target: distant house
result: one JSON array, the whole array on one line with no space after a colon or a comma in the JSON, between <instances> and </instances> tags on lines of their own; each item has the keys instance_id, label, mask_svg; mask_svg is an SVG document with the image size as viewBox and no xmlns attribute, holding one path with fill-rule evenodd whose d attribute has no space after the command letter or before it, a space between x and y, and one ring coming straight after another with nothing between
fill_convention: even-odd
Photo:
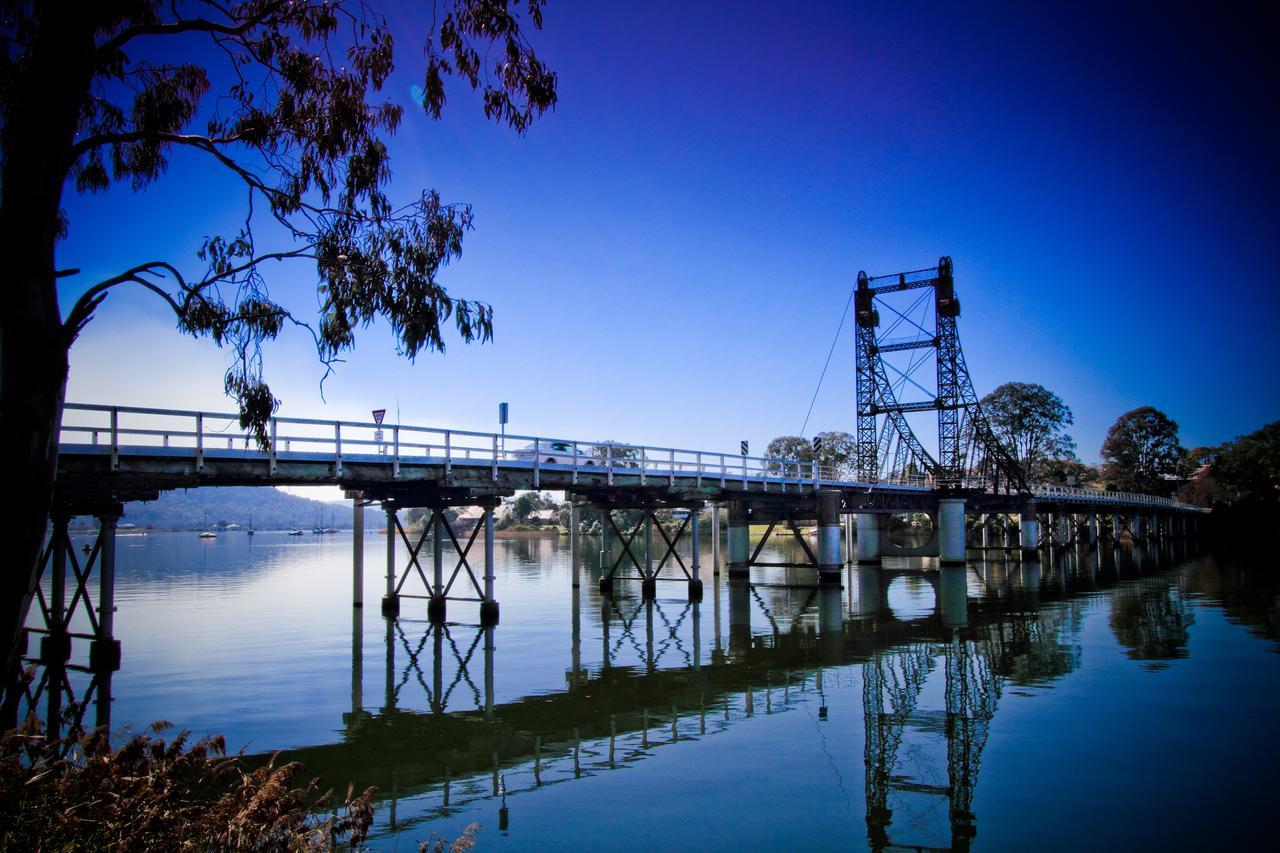
<instances>
[{"instance_id":1,"label":"distant house","mask_svg":"<svg viewBox=\"0 0 1280 853\"><path fill-rule=\"evenodd\" d=\"M539 523L545 525L558 525L559 521L559 509L542 509L530 513L529 520L530 523Z\"/></svg>"}]
</instances>

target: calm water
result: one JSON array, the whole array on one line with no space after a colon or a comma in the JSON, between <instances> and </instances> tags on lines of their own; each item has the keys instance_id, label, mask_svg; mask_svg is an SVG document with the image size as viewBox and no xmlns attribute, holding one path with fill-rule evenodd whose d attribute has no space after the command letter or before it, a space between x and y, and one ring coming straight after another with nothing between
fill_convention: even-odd
<instances>
[{"instance_id":1,"label":"calm water","mask_svg":"<svg viewBox=\"0 0 1280 853\"><path fill-rule=\"evenodd\" d=\"M584 539L583 586L573 593L567 539L500 540L496 546L501 625L489 632L476 627L477 604L451 602L447 629L433 632L421 601L405 601L399 622L379 616L385 539L367 536L364 613L350 606L351 535L293 537L266 532L201 541L194 533L120 537L117 623L125 664L114 680L113 726L165 720L198 734L219 733L250 755L286 749L329 785L379 786L373 848L410 850L434 834L450 838L476 821L481 849L822 849L902 846L986 848L1197 848L1269 844L1269 810L1280 764L1280 586L1275 565L1167 551L1067 555L1043 569L996 559L942 572L911 560L851 571L839 592L783 586L810 580L803 570L762 570L754 587L714 580L704 556L705 601L690 606L684 583L659 584L657 602L641 602L638 583L624 581L611 601L598 593L598 540Z\"/></svg>"}]
</instances>

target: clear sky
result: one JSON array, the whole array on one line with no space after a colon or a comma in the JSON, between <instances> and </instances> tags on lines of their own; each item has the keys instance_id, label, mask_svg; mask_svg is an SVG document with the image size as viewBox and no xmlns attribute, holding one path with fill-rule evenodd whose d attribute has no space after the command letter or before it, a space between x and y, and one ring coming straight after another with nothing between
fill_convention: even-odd
<instances>
[{"instance_id":1,"label":"clear sky","mask_svg":"<svg viewBox=\"0 0 1280 853\"><path fill-rule=\"evenodd\" d=\"M513 432L719 450L798 432L858 269L879 274L933 265L943 253L955 259L964 351L979 395L1008 380L1043 383L1072 407L1081 458L1094 462L1107 428L1122 412L1149 403L1178 420L1184 445L1215 444L1280 418L1277 333L1278 122L1274 91L1276 29L1258 14L1176 3L1157 14L1124 4L955 4L550 2L534 45L559 74L559 105L521 138L483 118L478 100L456 89L439 123L410 108L393 144L393 199L410 200L427 186L474 206L476 229L442 280L454 295L486 300L495 307L495 340L484 346L453 342L446 353L399 360L386 329L371 327L320 394L321 369L304 334L288 334L267 350L267 375L286 415L367 420L372 407L400 408L402 422L495 430L497 402L510 401ZM66 296L138 262L162 258L199 273L194 253L204 235L234 229L244 200L236 182L195 155L179 151L166 175L148 190L66 198L71 233L59 248L58 265L84 271L64 285ZM108 299L73 350L68 400L227 411L221 380L228 354L176 334L172 317L152 295L119 291ZM853 337L846 324L807 432L854 428ZM419 4L389 4L400 62L388 94L409 106L421 72ZM298 261L265 270L275 298L314 316L314 268Z\"/></svg>"}]
</instances>

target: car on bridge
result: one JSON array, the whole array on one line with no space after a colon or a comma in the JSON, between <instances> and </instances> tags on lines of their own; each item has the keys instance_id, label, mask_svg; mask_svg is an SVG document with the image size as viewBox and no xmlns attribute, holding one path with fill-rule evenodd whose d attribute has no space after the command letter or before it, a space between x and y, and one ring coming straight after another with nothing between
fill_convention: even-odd
<instances>
[{"instance_id":1,"label":"car on bridge","mask_svg":"<svg viewBox=\"0 0 1280 853\"><path fill-rule=\"evenodd\" d=\"M573 465L576 457L578 466L596 466L601 460L579 449L569 442L549 440L537 440L511 452L515 459L530 461L537 457L542 464L554 464Z\"/></svg>"}]
</instances>

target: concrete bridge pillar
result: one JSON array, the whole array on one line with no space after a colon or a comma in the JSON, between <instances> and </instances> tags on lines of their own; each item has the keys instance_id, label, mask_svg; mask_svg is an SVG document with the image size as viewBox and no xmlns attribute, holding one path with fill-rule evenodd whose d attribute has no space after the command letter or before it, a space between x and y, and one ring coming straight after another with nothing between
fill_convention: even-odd
<instances>
[{"instance_id":1,"label":"concrete bridge pillar","mask_svg":"<svg viewBox=\"0 0 1280 853\"><path fill-rule=\"evenodd\" d=\"M820 490L817 494L818 538L818 571L820 584L840 584L843 563L842 542L840 525L841 495L840 490Z\"/></svg>"},{"instance_id":2,"label":"concrete bridge pillar","mask_svg":"<svg viewBox=\"0 0 1280 853\"><path fill-rule=\"evenodd\" d=\"M485 554L484 599L480 606L480 618L482 625L489 626L497 624L499 620L499 606L494 592L495 579L494 507L489 505L484 507L484 515L483 519L485 540L484 544ZM578 584L576 570L574 576L574 589ZM572 559L576 564L576 555Z\"/></svg>"},{"instance_id":3,"label":"concrete bridge pillar","mask_svg":"<svg viewBox=\"0 0 1280 853\"><path fill-rule=\"evenodd\" d=\"M570 508L570 547L572 587L576 591L580 586L581 564L579 550L579 546L581 519L581 506L573 501Z\"/></svg>"},{"instance_id":4,"label":"concrete bridge pillar","mask_svg":"<svg viewBox=\"0 0 1280 853\"><path fill-rule=\"evenodd\" d=\"M1028 504L1023 510L1020 516L1020 545L1024 558L1028 558L1038 553L1040 546L1040 536L1039 523L1034 505Z\"/></svg>"},{"instance_id":5,"label":"concrete bridge pillar","mask_svg":"<svg viewBox=\"0 0 1280 853\"><path fill-rule=\"evenodd\" d=\"M1112 543L1115 544L1119 542L1121 537L1121 518L1119 514L1114 511L1111 515L1111 535Z\"/></svg>"},{"instance_id":6,"label":"concrete bridge pillar","mask_svg":"<svg viewBox=\"0 0 1280 853\"><path fill-rule=\"evenodd\" d=\"M721 546L720 527L720 507L718 502L711 502L711 527L712 549L712 558L713 576L720 575L721 557L720 550Z\"/></svg>"},{"instance_id":7,"label":"concrete bridge pillar","mask_svg":"<svg viewBox=\"0 0 1280 853\"><path fill-rule=\"evenodd\" d=\"M442 516L443 508L433 510L432 534L433 538L433 564L432 595L428 603L428 619L434 624L443 624L446 617L446 602L444 595L443 558L444 522Z\"/></svg>"},{"instance_id":8,"label":"concrete bridge pillar","mask_svg":"<svg viewBox=\"0 0 1280 853\"><path fill-rule=\"evenodd\" d=\"M353 607L361 608L363 604L364 567L363 563L364 549L364 509L363 502L359 497L353 500L353 549L352 553L353 565Z\"/></svg>"},{"instance_id":9,"label":"concrete bridge pillar","mask_svg":"<svg viewBox=\"0 0 1280 853\"><path fill-rule=\"evenodd\" d=\"M1054 519L1056 526L1056 544L1064 547L1070 543L1071 537L1070 519L1069 514L1059 512L1054 514Z\"/></svg>"},{"instance_id":10,"label":"concrete bridge pillar","mask_svg":"<svg viewBox=\"0 0 1280 853\"><path fill-rule=\"evenodd\" d=\"M981 522L981 537L980 544L984 550L990 547L990 539L989 516L985 513L980 516Z\"/></svg>"},{"instance_id":11,"label":"concrete bridge pillar","mask_svg":"<svg viewBox=\"0 0 1280 853\"><path fill-rule=\"evenodd\" d=\"M119 515L115 513L106 513L98 516L100 526L98 548L99 593L97 605L98 628L93 639L90 643L89 664L97 682L96 709L96 722L99 727L109 726L112 700L111 687L113 673L121 668L122 652L121 642L114 637L114 586L116 562L116 535Z\"/></svg>"},{"instance_id":12,"label":"concrete bridge pillar","mask_svg":"<svg viewBox=\"0 0 1280 853\"><path fill-rule=\"evenodd\" d=\"M855 514L851 513L843 517L845 540L844 551L845 563L848 565L853 565L855 557Z\"/></svg>"},{"instance_id":13,"label":"concrete bridge pillar","mask_svg":"<svg viewBox=\"0 0 1280 853\"><path fill-rule=\"evenodd\" d=\"M881 562L880 539L880 525L878 516L871 513L858 513L856 517L856 523L857 533L855 546L856 550L856 561L860 564L872 564Z\"/></svg>"},{"instance_id":14,"label":"concrete bridge pillar","mask_svg":"<svg viewBox=\"0 0 1280 853\"><path fill-rule=\"evenodd\" d=\"M699 529L702 510L702 505L690 508L691 522L691 546L692 550L691 563L691 578L688 583L688 592L689 600L695 602L702 600L703 590L703 583L701 579L701 566ZM695 607L695 615L697 611Z\"/></svg>"},{"instance_id":15,"label":"concrete bridge pillar","mask_svg":"<svg viewBox=\"0 0 1280 853\"><path fill-rule=\"evenodd\" d=\"M606 507L600 507L601 519L601 547L599 560L601 576L599 581L601 592L608 592L612 590L612 571L614 560L613 538L609 519L604 516L611 511Z\"/></svg>"},{"instance_id":16,"label":"concrete bridge pillar","mask_svg":"<svg viewBox=\"0 0 1280 853\"><path fill-rule=\"evenodd\" d=\"M728 568L730 578L747 578L749 574L748 562L750 557L749 542L749 516L747 503L731 499L728 509Z\"/></svg>"},{"instance_id":17,"label":"concrete bridge pillar","mask_svg":"<svg viewBox=\"0 0 1280 853\"><path fill-rule=\"evenodd\" d=\"M960 498L946 498L939 501L938 526L939 555L941 564L964 565L966 556L965 527L965 501Z\"/></svg>"},{"instance_id":18,"label":"concrete bridge pillar","mask_svg":"<svg viewBox=\"0 0 1280 853\"><path fill-rule=\"evenodd\" d=\"M1097 512L1092 512L1088 515L1087 540L1090 547L1096 547L1099 539L1099 520Z\"/></svg>"},{"instance_id":19,"label":"concrete bridge pillar","mask_svg":"<svg viewBox=\"0 0 1280 853\"><path fill-rule=\"evenodd\" d=\"M398 533L396 518L396 510L393 506L384 504L384 509L386 516L386 547L385 592L382 602L382 612L384 616L395 617L399 612L399 600L396 590L396 540Z\"/></svg>"}]
</instances>

